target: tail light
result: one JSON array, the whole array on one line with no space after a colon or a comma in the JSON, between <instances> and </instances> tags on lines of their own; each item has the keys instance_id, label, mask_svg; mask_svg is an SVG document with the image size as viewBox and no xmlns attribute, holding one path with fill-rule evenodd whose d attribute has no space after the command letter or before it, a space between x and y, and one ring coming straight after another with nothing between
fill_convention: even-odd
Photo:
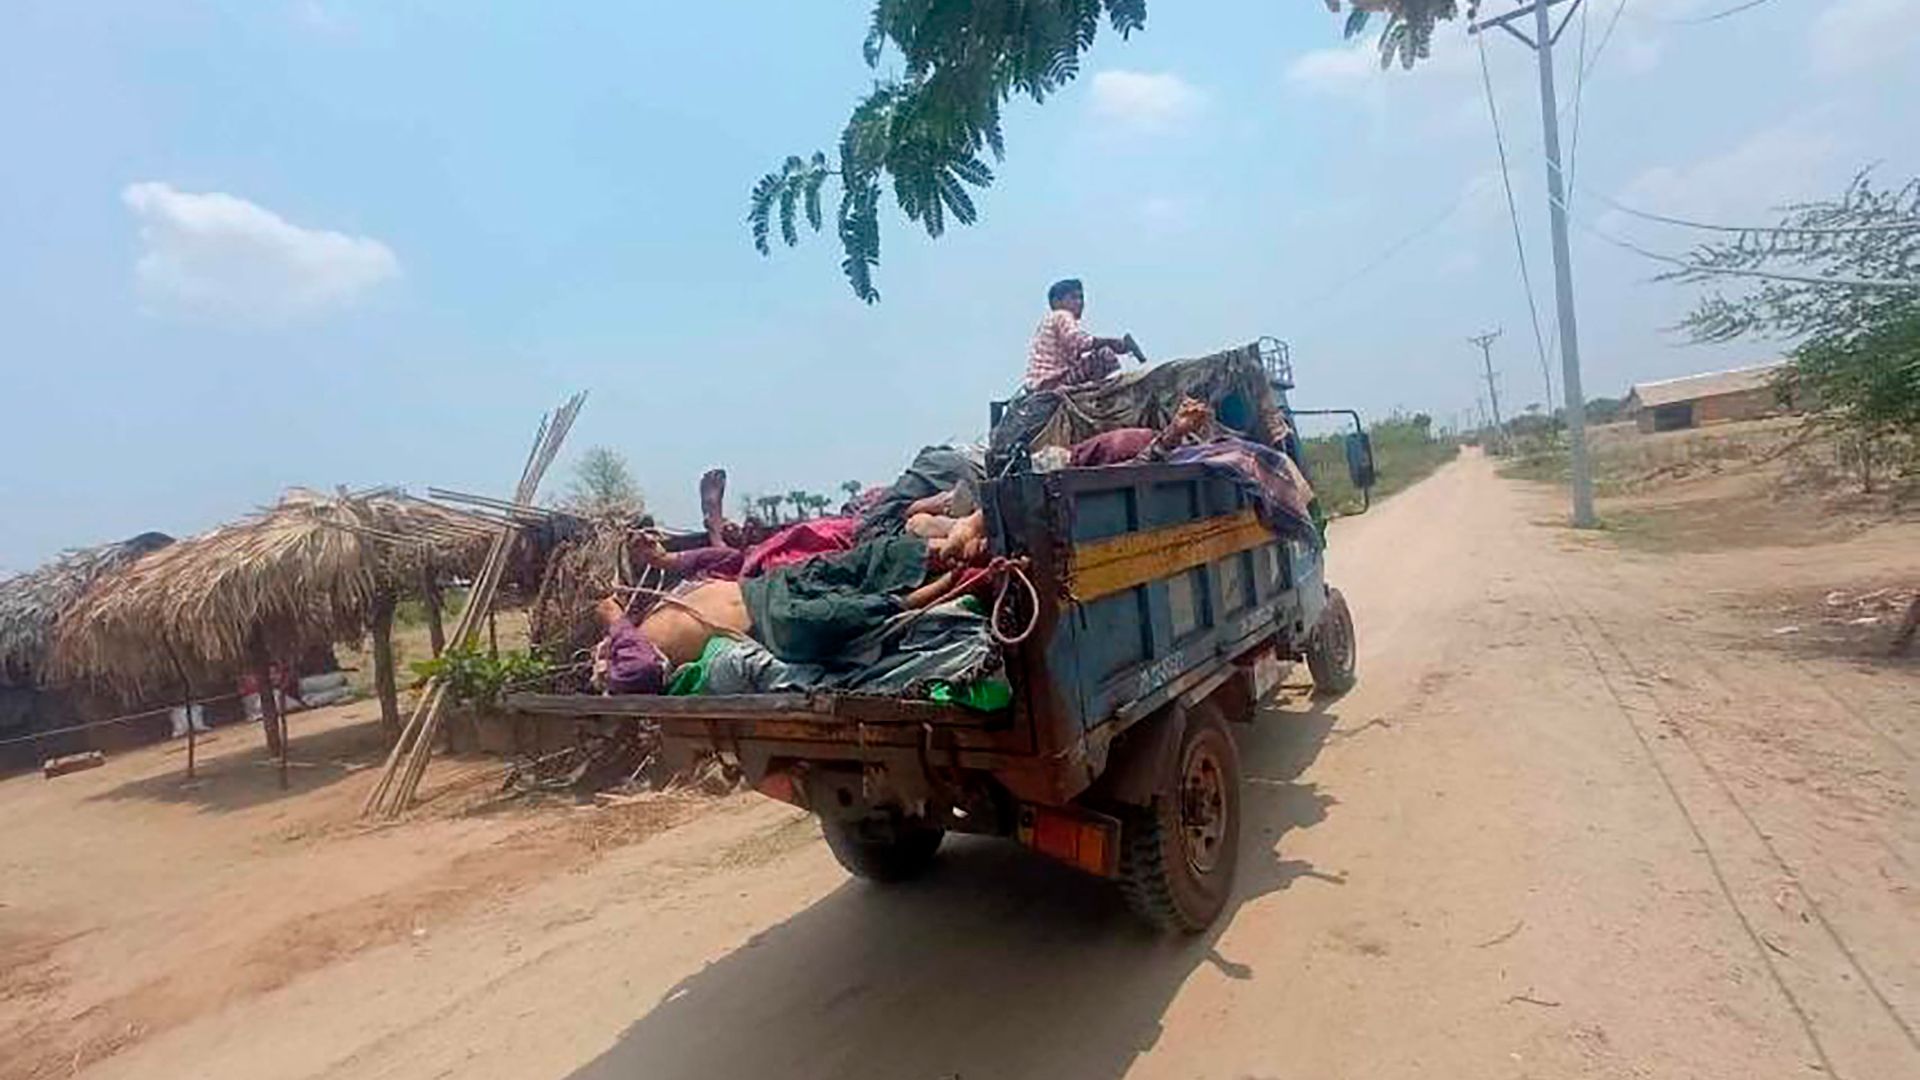
<instances>
[{"instance_id":1,"label":"tail light","mask_svg":"<svg viewBox=\"0 0 1920 1080\"><path fill-rule=\"evenodd\" d=\"M1017 835L1020 842L1038 852L1092 874L1104 877L1115 877L1118 871L1120 824L1115 818L1075 808L1051 807L1023 804L1019 812Z\"/></svg>"}]
</instances>

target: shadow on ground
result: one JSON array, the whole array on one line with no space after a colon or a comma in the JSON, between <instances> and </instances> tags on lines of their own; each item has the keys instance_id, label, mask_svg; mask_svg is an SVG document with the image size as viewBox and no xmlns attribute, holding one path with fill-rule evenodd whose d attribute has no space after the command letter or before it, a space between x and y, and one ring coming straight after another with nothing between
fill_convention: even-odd
<instances>
[{"instance_id":1,"label":"shadow on ground","mask_svg":"<svg viewBox=\"0 0 1920 1080\"><path fill-rule=\"evenodd\" d=\"M1004 842L967 838L950 839L937 872L912 885L884 888L852 881L673 988L607 1052L575 1074L578 1080L620 1080L771 1076L887 1080L1013 1077L1117 1078L1157 1040L1167 1005L1196 968L1208 963L1228 978L1249 979L1260 973L1252 958L1222 955L1216 943L1241 905L1307 878L1337 884L1344 878L1282 855L1288 832L1318 825L1336 800L1298 778L1317 756L1336 718L1318 707L1310 712L1270 713L1250 727L1237 728L1247 780L1238 889L1232 906L1211 933L1194 938L1160 938L1135 921L1110 884L1045 861Z\"/></svg>"},{"instance_id":2,"label":"shadow on ground","mask_svg":"<svg viewBox=\"0 0 1920 1080\"><path fill-rule=\"evenodd\" d=\"M171 766L167 771L142 777L92 796L89 800L139 800L195 806L217 812L240 810L287 797L306 794L329 786L365 768L381 764L387 746L377 715L361 722L314 732L303 732L298 712L289 717L291 734L287 789L280 789L277 758L268 755L258 723L224 724L200 739L194 781L186 778L187 749L185 739L173 740L164 752Z\"/></svg>"}]
</instances>

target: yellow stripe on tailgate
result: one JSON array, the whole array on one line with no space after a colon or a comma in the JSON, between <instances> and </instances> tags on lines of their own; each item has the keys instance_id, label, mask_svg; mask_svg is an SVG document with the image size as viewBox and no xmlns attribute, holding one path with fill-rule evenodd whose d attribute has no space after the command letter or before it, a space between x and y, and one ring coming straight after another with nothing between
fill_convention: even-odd
<instances>
[{"instance_id":1,"label":"yellow stripe on tailgate","mask_svg":"<svg viewBox=\"0 0 1920 1080\"><path fill-rule=\"evenodd\" d=\"M1251 508L1235 514L1122 535L1073 547L1072 591L1076 600L1087 602L1175 574L1234 554L1275 542L1275 535L1260 522Z\"/></svg>"}]
</instances>

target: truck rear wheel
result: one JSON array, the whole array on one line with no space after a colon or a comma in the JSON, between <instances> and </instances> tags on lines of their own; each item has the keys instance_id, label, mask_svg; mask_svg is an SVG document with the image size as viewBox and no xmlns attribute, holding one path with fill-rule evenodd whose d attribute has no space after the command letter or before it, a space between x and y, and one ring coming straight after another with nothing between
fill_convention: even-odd
<instances>
[{"instance_id":1,"label":"truck rear wheel","mask_svg":"<svg viewBox=\"0 0 1920 1080\"><path fill-rule=\"evenodd\" d=\"M863 819L855 820L826 818L822 821L824 835L830 850L843 867L856 876L882 883L904 882L920 876L932 865L945 832L939 827L904 819Z\"/></svg>"},{"instance_id":2,"label":"truck rear wheel","mask_svg":"<svg viewBox=\"0 0 1920 1080\"><path fill-rule=\"evenodd\" d=\"M1352 690L1357 681L1356 668L1357 652L1354 626L1350 610L1340 589L1329 589L1328 603L1307 647L1307 662L1318 693L1335 695Z\"/></svg>"},{"instance_id":3,"label":"truck rear wheel","mask_svg":"<svg viewBox=\"0 0 1920 1080\"><path fill-rule=\"evenodd\" d=\"M1124 822L1119 885L1133 911L1160 929L1191 934L1205 930L1222 912L1230 896L1237 868L1241 777L1237 749L1218 708L1206 701L1187 715L1174 768L1161 782L1150 807L1135 809Z\"/></svg>"}]
</instances>

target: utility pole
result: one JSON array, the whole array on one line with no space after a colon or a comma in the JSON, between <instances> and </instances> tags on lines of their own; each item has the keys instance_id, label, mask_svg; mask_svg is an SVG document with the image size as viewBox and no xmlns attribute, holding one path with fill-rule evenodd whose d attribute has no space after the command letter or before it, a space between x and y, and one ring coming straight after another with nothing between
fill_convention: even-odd
<instances>
[{"instance_id":1,"label":"utility pole","mask_svg":"<svg viewBox=\"0 0 1920 1080\"><path fill-rule=\"evenodd\" d=\"M1585 428L1585 416L1571 275L1552 48L1583 0L1533 0L1530 4L1471 25L1468 32L1477 34L1496 25L1530 47L1537 56L1547 172L1550 215L1566 419L1569 438L1573 523L1578 528L1594 528L1593 492ZM1550 25L1549 8L1561 2L1570 3L1557 28ZM1513 24L1527 14L1533 15L1534 37L1529 37Z\"/></svg>"},{"instance_id":2,"label":"utility pole","mask_svg":"<svg viewBox=\"0 0 1920 1080\"><path fill-rule=\"evenodd\" d=\"M1492 408L1493 421L1498 441L1504 442L1503 422L1501 417L1495 375L1490 358L1490 345L1503 333L1499 328L1479 335L1471 336L1467 339L1470 343L1479 347L1483 353L1484 375Z\"/></svg>"}]
</instances>

